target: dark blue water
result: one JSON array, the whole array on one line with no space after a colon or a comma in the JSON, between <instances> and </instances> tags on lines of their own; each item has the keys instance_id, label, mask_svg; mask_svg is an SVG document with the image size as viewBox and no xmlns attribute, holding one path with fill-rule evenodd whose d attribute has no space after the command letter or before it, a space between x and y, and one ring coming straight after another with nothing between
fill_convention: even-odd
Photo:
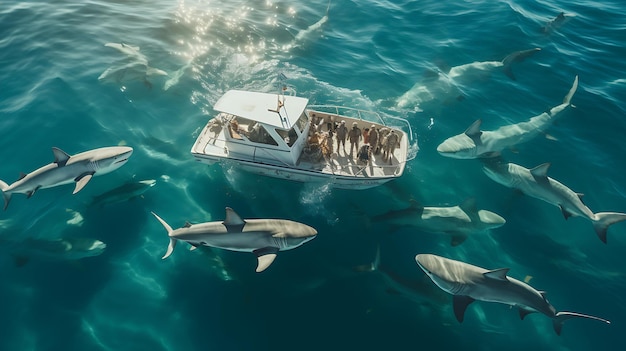
<instances>
[{"instance_id":1,"label":"dark blue water","mask_svg":"<svg viewBox=\"0 0 626 351\"><path fill-rule=\"evenodd\" d=\"M482 118L485 131L526 120L561 102L577 74L581 83L572 101L575 106L543 136L503 153L507 159L528 168L551 161L550 176L583 194L592 211L626 211L625 148L626 83L624 6L619 1L484 1L462 2L420 1L338 1L331 4L328 19L318 30L305 31L325 15L327 2L189 1L87 1L20 2L11 0L0 3L0 179L8 182L53 160L51 147L56 146L72 154L102 146L127 145L135 149L127 165L110 174L94 178L83 191L71 196L72 185L40 190L30 199L16 193L8 209L0 214L0 331L0 350L307 350L330 349L599 350L624 348L626 223L615 224L609 230L607 246L598 240L589 221L578 217L564 220L558 208L496 184L483 174L479 161L444 158L435 151L438 144ZM376 110L385 115L408 118L419 139L420 151L401 178L377 189L348 191L255 177L230 166L196 164L189 151L200 129L212 115L212 104L229 88L273 92L278 72L287 75L289 85L316 104L336 104ZM608 318L611 326L583 319L566 322L561 336L555 336L550 319L537 313L520 322L516 308L479 302L470 306L461 325L453 317L450 296L435 287L414 262L417 253L433 253L488 268L510 267L510 275L546 292L557 310L581 312ZM168 260L160 260L169 242L161 225L149 213L153 210L175 227L191 222L222 220L227 205L246 218L288 218L318 228L318 238L295 250L281 253L269 269L257 275L255 255L215 250L188 252L182 244ZM472 196L480 207L500 214L508 221L502 228L470 237L454 248L445 236L408 229L396 230L369 220L371 216L407 206L412 198L427 206L453 206ZM27 264L16 266L14 246L27 238L44 239L91 236L108 244L104 254L75 261L43 261L33 257ZM514 81L497 68L444 81L433 80L433 73L473 62L501 61L508 53L538 47L543 50L513 67ZM91 207L91 198L126 183L153 178L158 183L136 199ZM127 56L104 44L112 42L138 46L149 66L169 73L149 76L129 63ZM352 267L373 261L378 245L381 251L381 271L355 274ZM563 26L541 31L561 10L571 17ZM423 94L398 105L398 99L413 88ZM114 73L107 79L97 79L110 67Z\"/></svg>"}]
</instances>

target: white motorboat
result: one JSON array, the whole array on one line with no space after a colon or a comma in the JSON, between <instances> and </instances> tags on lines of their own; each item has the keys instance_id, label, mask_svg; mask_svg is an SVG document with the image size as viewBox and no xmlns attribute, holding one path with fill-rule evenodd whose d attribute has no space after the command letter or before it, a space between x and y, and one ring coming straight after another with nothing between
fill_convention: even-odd
<instances>
[{"instance_id":1,"label":"white motorboat","mask_svg":"<svg viewBox=\"0 0 626 351\"><path fill-rule=\"evenodd\" d=\"M217 101L213 109L218 112L200 132L191 150L192 155L200 162L210 164L225 162L256 174L302 182L326 182L337 188L352 189L364 189L374 187L399 177L403 174L407 161L416 156L409 155L411 148L415 154L418 149L413 141L410 125L404 118L388 117L402 126L389 125L375 112L336 106L308 105L308 98L287 95L235 90L229 90ZM356 127L362 132L373 127L379 135L376 145L365 144L365 137L361 137L357 148L351 152L351 142L346 138L346 147L337 148L338 142L336 136L342 123L349 129Z\"/></svg>"}]
</instances>

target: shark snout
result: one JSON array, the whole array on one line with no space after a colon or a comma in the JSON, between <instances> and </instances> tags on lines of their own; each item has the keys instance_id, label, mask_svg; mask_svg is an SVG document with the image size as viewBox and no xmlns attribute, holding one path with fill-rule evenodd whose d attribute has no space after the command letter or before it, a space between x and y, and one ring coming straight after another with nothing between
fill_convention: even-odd
<instances>
[{"instance_id":1,"label":"shark snout","mask_svg":"<svg viewBox=\"0 0 626 351\"><path fill-rule=\"evenodd\" d=\"M468 137L463 134L446 139L444 142L437 146L437 152L444 156L456 158L471 158L474 156L470 153L474 150L475 152L475 145L473 141Z\"/></svg>"},{"instance_id":2,"label":"shark snout","mask_svg":"<svg viewBox=\"0 0 626 351\"><path fill-rule=\"evenodd\" d=\"M117 156L115 156L115 159L114 164L118 164L122 165L128 161L133 152L133 150L131 147L127 147L123 146L125 147L115 147L116 150L113 152L117 152Z\"/></svg>"}]
</instances>

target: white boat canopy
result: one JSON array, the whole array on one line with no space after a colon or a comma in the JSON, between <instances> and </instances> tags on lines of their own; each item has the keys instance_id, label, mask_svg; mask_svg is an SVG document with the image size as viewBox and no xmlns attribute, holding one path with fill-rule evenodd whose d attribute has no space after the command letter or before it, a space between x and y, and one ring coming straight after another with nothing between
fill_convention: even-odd
<instances>
[{"instance_id":1,"label":"white boat canopy","mask_svg":"<svg viewBox=\"0 0 626 351\"><path fill-rule=\"evenodd\" d=\"M277 128L282 129L290 129L304 111L308 103L308 98L292 96L286 96L275 94L245 91L235 90L230 90L219 99L214 106L214 110L241 117ZM282 102L282 107L279 104L279 97ZM277 108L280 106L280 108L277 114Z\"/></svg>"}]
</instances>

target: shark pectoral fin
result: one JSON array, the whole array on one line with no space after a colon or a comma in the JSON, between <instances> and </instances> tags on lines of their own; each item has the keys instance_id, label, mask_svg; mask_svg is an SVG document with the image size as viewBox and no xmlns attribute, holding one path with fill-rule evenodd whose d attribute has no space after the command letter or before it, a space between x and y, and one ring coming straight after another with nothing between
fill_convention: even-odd
<instances>
[{"instance_id":1,"label":"shark pectoral fin","mask_svg":"<svg viewBox=\"0 0 626 351\"><path fill-rule=\"evenodd\" d=\"M73 190L73 194L75 194L84 188L84 187L90 180L93 176L94 173L85 173L75 179L76 183L76 186L74 192Z\"/></svg>"},{"instance_id":2,"label":"shark pectoral fin","mask_svg":"<svg viewBox=\"0 0 626 351\"><path fill-rule=\"evenodd\" d=\"M71 156L62 150L56 147L53 147L52 149L54 156L55 157L54 162L58 164L58 166L65 166L65 165Z\"/></svg>"},{"instance_id":3,"label":"shark pectoral fin","mask_svg":"<svg viewBox=\"0 0 626 351\"><path fill-rule=\"evenodd\" d=\"M26 193L27 198L31 198L40 187L41 186L38 186L36 187L32 190Z\"/></svg>"},{"instance_id":4,"label":"shark pectoral fin","mask_svg":"<svg viewBox=\"0 0 626 351\"><path fill-rule=\"evenodd\" d=\"M252 252L257 256L258 264L256 270L257 274L258 273L263 271L270 266L275 259L279 249L275 247L264 247L266 248L257 249Z\"/></svg>"},{"instance_id":5,"label":"shark pectoral fin","mask_svg":"<svg viewBox=\"0 0 626 351\"><path fill-rule=\"evenodd\" d=\"M560 208L563 215L565 219L566 220L573 215L565 209L562 205L559 205L559 209Z\"/></svg>"},{"instance_id":6,"label":"shark pectoral fin","mask_svg":"<svg viewBox=\"0 0 626 351\"><path fill-rule=\"evenodd\" d=\"M501 268L499 269L493 270L483 273L483 276L490 279L493 279L501 281L508 281L507 274L510 269L508 268Z\"/></svg>"},{"instance_id":7,"label":"shark pectoral fin","mask_svg":"<svg viewBox=\"0 0 626 351\"><path fill-rule=\"evenodd\" d=\"M467 239L467 235L463 234L456 234L452 236L451 241L451 246L455 247L461 244Z\"/></svg>"},{"instance_id":8,"label":"shark pectoral fin","mask_svg":"<svg viewBox=\"0 0 626 351\"><path fill-rule=\"evenodd\" d=\"M464 314L466 309L471 303L475 301L472 297L461 295L454 295L453 298L453 308L456 319L461 323L463 322L464 318Z\"/></svg>"},{"instance_id":9,"label":"shark pectoral fin","mask_svg":"<svg viewBox=\"0 0 626 351\"><path fill-rule=\"evenodd\" d=\"M521 321L522 320L529 314L536 312L534 311L528 310L521 308L519 308L519 313Z\"/></svg>"}]
</instances>

